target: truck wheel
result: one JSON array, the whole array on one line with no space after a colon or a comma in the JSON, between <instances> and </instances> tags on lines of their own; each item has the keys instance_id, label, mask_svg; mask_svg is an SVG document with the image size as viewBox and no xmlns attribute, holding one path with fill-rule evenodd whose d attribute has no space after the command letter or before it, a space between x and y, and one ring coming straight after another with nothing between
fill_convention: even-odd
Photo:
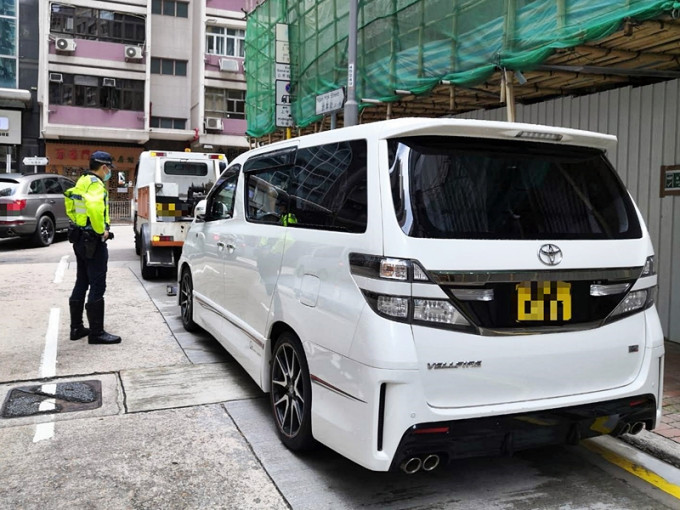
<instances>
[{"instance_id":1,"label":"truck wheel","mask_svg":"<svg viewBox=\"0 0 680 510\"><path fill-rule=\"evenodd\" d=\"M35 233L33 234L32 241L34 245L42 247L49 246L54 241L55 233L55 226L53 221L48 215L44 215L39 218Z\"/></svg>"},{"instance_id":2,"label":"truck wheel","mask_svg":"<svg viewBox=\"0 0 680 510\"><path fill-rule=\"evenodd\" d=\"M140 254L140 265L141 275L144 280L149 280L156 276L156 270L153 268L151 268L147 265L145 253Z\"/></svg>"},{"instance_id":3,"label":"truck wheel","mask_svg":"<svg viewBox=\"0 0 680 510\"><path fill-rule=\"evenodd\" d=\"M137 231L135 229L134 236L134 241L135 251L137 255L141 255L141 248L140 237Z\"/></svg>"}]
</instances>

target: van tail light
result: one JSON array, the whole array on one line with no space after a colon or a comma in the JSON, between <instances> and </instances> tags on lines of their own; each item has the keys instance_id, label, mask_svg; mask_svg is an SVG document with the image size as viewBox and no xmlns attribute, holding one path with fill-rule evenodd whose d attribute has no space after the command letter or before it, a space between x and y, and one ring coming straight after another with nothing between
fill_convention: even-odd
<instances>
[{"instance_id":1,"label":"van tail light","mask_svg":"<svg viewBox=\"0 0 680 510\"><path fill-rule=\"evenodd\" d=\"M7 211L10 212L17 212L23 210L26 206L26 199L19 199L11 201L7 205Z\"/></svg>"},{"instance_id":2,"label":"van tail light","mask_svg":"<svg viewBox=\"0 0 680 510\"><path fill-rule=\"evenodd\" d=\"M639 311L647 309L654 305L658 290L656 283L656 269L654 255L647 257L647 258L638 282L640 285L644 281L650 282L646 288L639 288L628 293L625 296L608 317L606 322L632 314Z\"/></svg>"},{"instance_id":3,"label":"van tail light","mask_svg":"<svg viewBox=\"0 0 680 510\"><path fill-rule=\"evenodd\" d=\"M386 282L394 289L394 293L379 292L369 289L370 285L366 284L362 287L362 280L355 278L368 304L378 315L394 321L439 327L470 328L470 323L449 299L438 299L413 296L412 283L433 283L418 261L353 253L349 255L350 269L353 276Z\"/></svg>"}]
</instances>

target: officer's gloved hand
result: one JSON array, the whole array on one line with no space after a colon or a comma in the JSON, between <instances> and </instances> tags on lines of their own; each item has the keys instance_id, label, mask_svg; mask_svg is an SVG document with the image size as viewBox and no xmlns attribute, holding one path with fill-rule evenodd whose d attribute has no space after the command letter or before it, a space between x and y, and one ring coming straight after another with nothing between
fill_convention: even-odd
<instances>
[{"instance_id":1,"label":"officer's gloved hand","mask_svg":"<svg viewBox=\"0 0 680 510\"><path fill-rule=\"evenodd\" d=\"M114 233L112 231L108 231L108 235L107 240L113 240L114 238Z\"/></svg>"}]
</instances>

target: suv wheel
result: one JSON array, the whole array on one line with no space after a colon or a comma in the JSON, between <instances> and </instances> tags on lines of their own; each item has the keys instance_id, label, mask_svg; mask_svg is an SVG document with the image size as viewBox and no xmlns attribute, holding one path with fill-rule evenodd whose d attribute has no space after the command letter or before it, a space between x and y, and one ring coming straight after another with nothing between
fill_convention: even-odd
<instances>
[{"instance_id":1,"label":"suv wheel","mask_svg":"<svg viewBox=\"0 0 680 510\"><path fill-rule=\"evenodd\" d=\"M32 242L37 246L45 247L50 245L54 241L55 233L55 226L53 220L48 216L44 215L39 218L36 230L32 238Z\"/></svg>"}]
</instances>

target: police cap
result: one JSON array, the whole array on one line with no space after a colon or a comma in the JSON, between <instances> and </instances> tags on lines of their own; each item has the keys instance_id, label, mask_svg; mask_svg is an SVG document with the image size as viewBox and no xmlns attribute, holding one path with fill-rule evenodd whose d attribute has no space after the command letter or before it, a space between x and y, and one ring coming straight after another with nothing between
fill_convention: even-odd
<instances>
[{"instance_id":1,"label":"police cap","mask_svg":"<svg viewBox=\"0 0 680 510\"><path fill-rule=\"evenodd\" d=\"M115 168L113 163L112 156L108 152L102 151L96 151L91 155L90 159L91 167L93 162L101 164L105 164L111 168Z\"/></svg>"}]
</instances>

